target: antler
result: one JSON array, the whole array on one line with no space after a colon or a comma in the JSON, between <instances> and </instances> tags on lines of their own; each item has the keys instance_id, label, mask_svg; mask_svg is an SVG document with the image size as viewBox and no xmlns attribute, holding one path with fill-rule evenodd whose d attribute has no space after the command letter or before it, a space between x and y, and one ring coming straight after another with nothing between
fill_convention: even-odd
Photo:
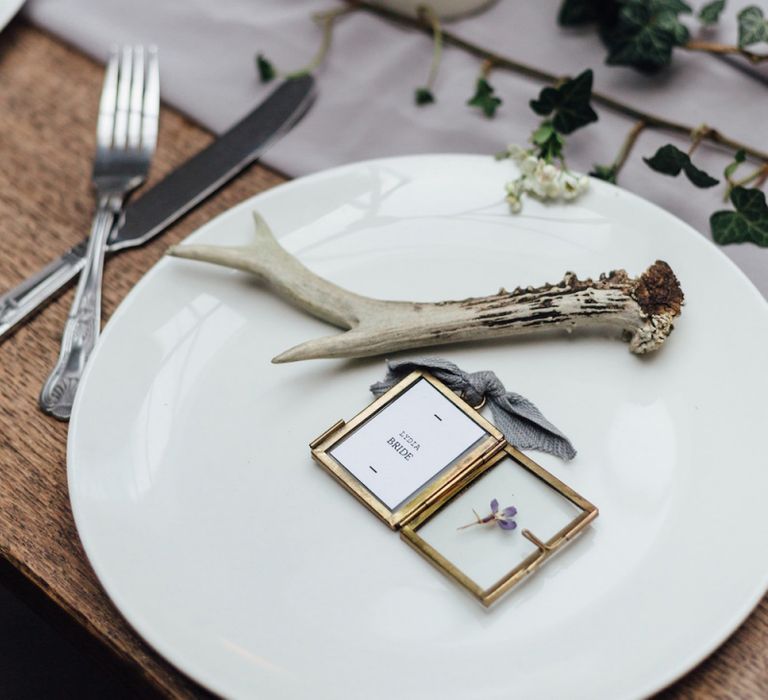
<instances>
[{"instance_id":1,"label":"antler","mask_svg":"<svg viewBox=\"0 0 768 700\"><path fill-rule=\"evenodd\" d=\"M277 363L320 358L369 356L415 347L527 334L546 329L593 327L612 327L622 331L632 353L642 354L658 349L673 330L673 321L681 312L683 293L676 277L666 261L657 261L637 278L632 278L623 269L603 274L596 280L581 280L569 271L558 284L499 291L491 296L433 303L406 302L378 300L352 293L314 274L280 246L263 218L255 212L256 240L252 246L224 247L201 245L182 245L169 249L169 255L217 264L251 273L290 302L315 316L341 328L347 332L305 342L278 355L272 361Z\"/></svg>"}]
</instances>

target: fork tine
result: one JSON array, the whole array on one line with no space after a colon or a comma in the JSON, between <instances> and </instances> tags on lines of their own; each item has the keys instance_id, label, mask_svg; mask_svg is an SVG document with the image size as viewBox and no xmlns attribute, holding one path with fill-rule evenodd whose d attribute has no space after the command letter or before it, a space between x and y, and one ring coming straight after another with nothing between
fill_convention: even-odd
<instances>
[{"instance_id":1,"label":"fork tine","mask_svg":"<svg viewBox=\"0 0 768 700\"><path fill-rule=\"evenodd\" d=\"M107 149L112 146L114 123L117 99L118 62L119 58L117 47L112 47L105 74L100 101L99 114L97 125L97 147Z\"/></svg>"},{"instance_id":2,"label":"fork tine","mask_svg":"<svg viewBox=\"0 0 768 700\"><path fill-rule=\"evenodd\" d=\"M128 147L132 149L139 148L141 135L142 108L144 88L144 47L139 45L134 48L134 55L129 107L128 128Z\"/></svg>"},{"instance_id":3,"label":"fork tine","mask_svg":"<svg viewBox=\"0 0 768 700\"><path fill-rule=\"evenodd\" d=\"M146 84L144 94L144 100L142 114L142 147L145 152L152 153L155 148L158 130L160 91L158 50L154 45L148 49Z\"/></svg>"},{"instance_id":4,"label":"fork tine","mask_svg":"<svg viewBox=\"0 0 768 700\"><path fill-rule=\"evenodd\" d=\"M133 51L131 46L125 46L122 50L119 68L117 90L117 107L115 115L114 138L114 149L124 149L127 141L128 125L128 117L132 70L132 59Z\"/></svg>"}]
</instances>

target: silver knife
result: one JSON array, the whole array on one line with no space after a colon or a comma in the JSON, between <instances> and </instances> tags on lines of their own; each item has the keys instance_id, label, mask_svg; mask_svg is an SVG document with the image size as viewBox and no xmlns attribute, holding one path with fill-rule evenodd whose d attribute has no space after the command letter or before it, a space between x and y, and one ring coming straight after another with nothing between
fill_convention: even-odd
<instances>
[{"instance_id":1,"label":"silver knife","mask_svg":"<svg viewBox=\"0 0 768 700\"><path fill-rule=\"evenodd\" d=\"M288 130L306 113L314 98L314 79L309 75L285 81L255 109L207 147L192 157L126 208L124 218L110 236L107 250L111 253L146 243L254 162L274 141ZM84 267L87 242L87 238L40 271L0 297L0 342L12 333L19 324L68 285Z\"/></svg>"}]
</instances>

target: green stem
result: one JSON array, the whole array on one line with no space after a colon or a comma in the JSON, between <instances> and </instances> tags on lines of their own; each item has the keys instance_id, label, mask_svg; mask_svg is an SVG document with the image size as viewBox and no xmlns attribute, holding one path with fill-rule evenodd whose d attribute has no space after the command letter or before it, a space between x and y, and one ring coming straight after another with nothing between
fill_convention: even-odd
<instances>
[{"instance_id":1,"label":"green stem","mask_svg":"<svg viewBox=\"0 0 768 700\"><path fill-rule=\"evenodd\" d=\"M567 79L567 76L559 76L500 54L488 50L482 46L467 40L448 30L442 29L442 37L444 44L454 46L482 59L492 61L495 67L505 69L543 83L556 84L560 81ZM643 111L604 94L593 91L592 98L594 102L637 121L644 121L647 128L671 132L689 138L695 127ZM399 25L426 32L431 30L423 21L405 15L383 6L375 5L367 0L344 0L352 6L391 21ZM725 136L713 128L703 137L704 141L734 150L742 149L751 156L761 161L768 161L768 153Z\"/></svg>"},{"instance_id":2,"label":"green stem","mask_svg":"<svg viewBox=\"0 0 768 700\"><path fill-rule=\"evenodd\" d=\"M693 130L690 135L691 140L691 144L687 153L689 157L692 156L702 141L712 130L707 124L702 124Z\"/></svg>"},{"instance_id":3,"label":"green stem","mask_svg":"<svg viewBox=\"0 0 768 700\"><path fill-rule=\"evenodd\" d=\"M727 55L740 55L749 61L753 64L757 64L768 59L768 54L761 54L733 45L729 45L713 42L692 40L682 46L682 48L693 51L701 51L712 54Z\"/></svg>"},{"instance_id":4,"label":"green stem","mask_svg":"<svg viewBox=\"0 0 768 700\"><path fill-rule=\"evenodd\" d=\"M754 171L750 174L739 180L733 180L727 177L727 183L722 201L726 202L729 200L732 190L736 187L741 187L755 181L754 187L760 189L768 177L768 162L764 162Z\"/></svg>"},{"instance_id":5,"label":"green stem","mask_svg":"<svg viewBox=\"0 0 768 700\"><path fill-rule=\"evenodd\" d=\"M333 32L336 19L350 13L358 9L353 6L343 6L327 11L314 14L313 19L321 25L323 32L321 44L317 52L311 61L303 68L284 75L285 79L291 79L303 76L311 73L321 66L332 44Z\"/></svg>"},{"instance_id":6,"label":"green stem","mask_svg":"<svg viewBox=\"0 0 768 700\"><path fill-rule=\"evenodd\" d=\"M762 185L768 175L768 163L764 163L749 175L732 183L732 187L742 187L758 179L759 183L755 185L758 187Z\"/></svg>"},{"instance_id":7,"label":"green stem","mask_svg":"<svg viewBox=\"0 0 768 700\"><path fill-rule=\"evenodd\" d=\"M433 53L432 60L428 77L426 84L426 88L431 91L436 80L442 56L443 40L443 33L440 21L438 16L431 6L427 5L421 5L418 9L419 17L420 21L429 25L433 36Z\"/></svg>"},{"instance_id":8,"label":"green stem","mask_svg":"<svg viewBox=\"0 0 768 700\"><path fill-rule=\"evenodd\" d=\"M647 125L645 121L641 120L635 123L625 138L618 155L613 165L614 174L616 178L627 160L641 132L645 129Z\"/></svg>"}]
</instances>

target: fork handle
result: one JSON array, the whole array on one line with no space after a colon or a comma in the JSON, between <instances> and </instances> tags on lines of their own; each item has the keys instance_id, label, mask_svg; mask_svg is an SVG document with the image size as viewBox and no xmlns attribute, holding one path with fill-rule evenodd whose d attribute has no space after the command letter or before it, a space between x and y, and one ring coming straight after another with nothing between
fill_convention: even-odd
<instances>
[{"instance_id":1,"label":"fork handle","mask_svg":"<svg viewBox=\"0 0 768 700\"><path fill-rule=\"evenodd\" d=\"M100 332L101 308L101 280L107 239L123 202L123 194L108 194L100 197L94 218L83 268L69 315L65 324L58 361L44 385L39 398L39 405L43 411L61 420L69 420L75 395L83 372Z\"/></svg>"}]
</instances>

